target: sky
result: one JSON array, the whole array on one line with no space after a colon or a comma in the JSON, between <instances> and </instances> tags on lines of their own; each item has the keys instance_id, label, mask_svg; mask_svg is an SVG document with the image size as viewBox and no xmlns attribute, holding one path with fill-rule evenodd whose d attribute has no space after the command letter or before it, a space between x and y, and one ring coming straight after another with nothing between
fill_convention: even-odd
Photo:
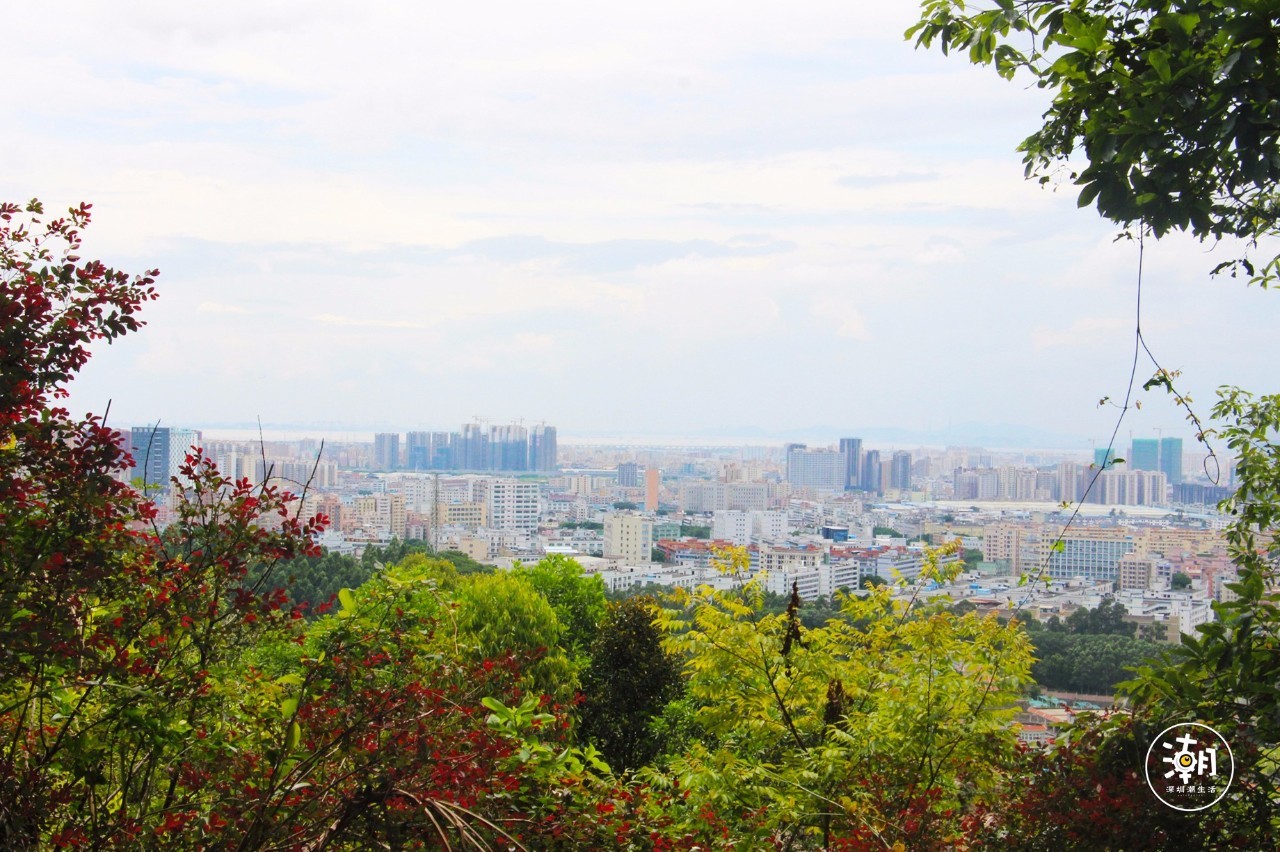
<instances>
[{"instance_id":1,"label":"sky","mask_svg":"<svg viewBox=\"0 0 1280 852\"><path fill-rule=\"evenodd\" d=\"M0 89L0 198L95 206L83 253L128 270L160 269L160 299L146 307L144 330L98 350L73 387L72 409L112 412L112 423L228 427L252 423L337 430L454 429L473 419L554 423L565 437L823 440L862 433L925 441L1104 445L1119 412L1100 398L1123 399L1133 353L1138 247L1089 209L1077 210L1073 188L1025 181L1017 143L1036 128L1047 93L903 42L917 9L912 2L707 2L589 3L227 2L214 4L61 2L17 5L6 11L8 84ZM1147 342L1204 414L1222 383L1275 393L1277 295L1207 274L1230 251L1176 238L1146 243L1142 326ZM1193 434L1168 397L1154 391L1126 418L1121 435Z\"/></svg>"}]
</instances>

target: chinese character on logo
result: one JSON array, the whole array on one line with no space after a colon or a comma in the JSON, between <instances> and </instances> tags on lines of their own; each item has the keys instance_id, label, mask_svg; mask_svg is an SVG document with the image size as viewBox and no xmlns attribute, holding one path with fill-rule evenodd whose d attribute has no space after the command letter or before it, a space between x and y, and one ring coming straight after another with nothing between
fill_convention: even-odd
<instances>
[{"instance_id":1,"label":"chinese character on logo","mask_svg":"<svg viewBox=\"0 0 1280 852\"><path fill-rule=\"evenodd\" d=\"M1181 723L1169 727L1152 742L1147 754L1146 771L1148 786L1161 802L1180 811L1199 811L1216 804L1225 794L1234 776L1234 763L1229 746L1223 737L1210 727L1199 723Z\"/></svg>"},{"instance_id":2,"label":"chinese character on logo","mask_svg":"<svg viewBox=\"0 0 1280 852\"><path fill-rule=\"evenodd\" d=\"M1187 733L1174 741L1182 745L1182 749L1172 755L1163 758L1163 762L1173 766L1163 777L1168 778L1175 774L1180 774L1183 785L1189 784L1192 774L1200 776L1217 774L1217 747L1206 747L1194 752L1192 748L1199 745L1198 741ZM1171 749L1172 745L1168 742L1160 742L1163 749Z\"/></svg>"}]
</instances>

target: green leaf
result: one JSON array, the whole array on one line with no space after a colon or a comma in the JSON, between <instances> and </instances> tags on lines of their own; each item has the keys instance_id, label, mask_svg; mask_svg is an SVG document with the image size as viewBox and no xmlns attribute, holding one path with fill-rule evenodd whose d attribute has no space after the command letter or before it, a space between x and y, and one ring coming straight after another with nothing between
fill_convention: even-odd
<instances>
[{"instance_id":1,"label":"green leaf","mask_svg":"<svg viewBox=\"0 0 1280 852\"><path fill-rule=\"evenodd\" d=\"M356 606L355 599L351 589L343 588L338 591L338 597L343 610L349 611L353 611Z\"/></svg>"},{"instance_id":2,"label":"green leaf","mask_svg":"<svg viewBox=\"0 0 1280 852\"><path fill-rule=\"evenodd\" d=\"M1172 76L1171 74L1168 54L1163 50L1156 50L1148 54L1148 61L1155 70L1163 82L1169 82Z\"/></svg>"},{"instance_id":3,"label":"green leaf","mask_svg":"<svg viewBox=\"0 0 1280 852\"><path fill-rule=\"evenodd\" d=\"M280 704L283 718L291 718L296 714L299 702L298 698L294 697L290 697L282 700Z\"/></svg>"},{"instance_id":4,"label":"green leaf","mask_svg":"<svg viewBox=\"0 0 1280 852\"><path fill-rule=\"evenodd\" d=\"M1101 188L1099 182L1092 182L1083 187L1077 200L1077 207L1082 208L1088 206L1098 195Z\"/></svg>"}]
</instances>

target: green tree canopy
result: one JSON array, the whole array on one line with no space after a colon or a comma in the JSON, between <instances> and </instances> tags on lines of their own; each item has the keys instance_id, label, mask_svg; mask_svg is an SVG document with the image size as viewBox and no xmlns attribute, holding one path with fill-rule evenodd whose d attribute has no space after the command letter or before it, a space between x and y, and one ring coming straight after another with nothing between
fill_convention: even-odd
<instances>
[{"instance_id":1,"label":"green tree canopy","mask_svg":"<svg viewBox=\"0 0 1280 852\"><path fill-rule=\"evenodd\" d=\"M1026 681L1030 658L1024 632L994 618L950 613L945 602L896 601L889 586L841 599L844 617L807 631L800 623L796 598L784 613L764 614L764 593L754 581L744 591L722 592L703 586L661 616L668 648L684 657L688 693L697 721L708 734L669 764L689 796L686 806L717 813L747 812L738 829L745 848L891 848L896 841L909 848L928 846L924 836L955 815L959 801L973 802L1000 794L1003 757L1013 749L1012 706ZM947 579L958 566L939 567L936 552L930 552L922 577ZM742 564L747 554L730 552L729 559Z\"/></svg>"},{"instance_id":2,"label":"green tree canopy","mask_svg":"<svg viewBox=\"0 0 1280 852\"><path fill-rule=\"evenodd\" d=\"M1020 143L1028 173L1046 183L1065 164L1080 191L1079 206L1094 204L1103 216L1122 225L1142 223L1158 236L1177 229L1211 241L1234 236L1251 242L1276 233L1278 208L1275 186L1280 177L1280 39L1274 4L1249 0L997 0L988 5L972 7L960 0L924 0L921 20L906 32L920 46L966 52L972 62L992 66L1007 79L1024 72L1054 95L1042 127ZM1218 266L1238 266L1263 284L1277 276L1279 258L1270 259L1261 270L1244 257Z\"/></svg>"},{"instance_id":3,"label":"green tree canopy","mask_svg":"<svg viewBox=\"0 0 1280 852\"><path fill-rule=\"evenodd\" d=\"M1074 634L1058 632L1040 632L1033 637L1037 659L1031 668L1032 677L1044 688L1103 695L1113 694L1118 684L1132 677L1133 669L1158 656L1167 646L1118 634Z\"/></svg>"},{"instance_id":4,"label":"green tree canopy","mask_svg":"<svg viewBox=\"0 0 1280 852\"><path fill-rule=\"evenodd\" d=\"M591 650L590 663L583 677L582 734L599 749L615 770L635 769L648 763L658 754L662 739L651 730L651 723L681 691L682 681L679 661L661 647L662 634L653 621L659 612L653 598L634 597L610 605L597 640Z\"/></svg>"},{"instance_id":5,"label":"green tree canopy","mask_svg":"<svg viewBox=\"0 0 1280 852\"><path fill-rule=\"evenodd\" d=\"M572 656L583 659L595 641L606 612L607 600L602 580L596 575L586 576L576 560L561 554L547 555L533 566L515 565L510 574L528 582L551 606L564 630L559 643Z\"/></svg>"},{"instance_id":6,"label":"green tree canopy","mask_svg":"<svg viewBox=\"0 0 1280 852\"><path fill-rule=\"evenodd\" d=\"M1084 635L1118 635L1131 637L1135 635L1137 625L1133 622L1126 621L1127 611L1117 600L1104 600L1098 607L1091 609L1081 608L1072 613L1065 622L1065 628L1072 633Z\"/></svg>"},{"instance_id":7,"label":"green tree canopy","mask_svg":"<svg viewBox=\"0 0 1280 852\"><path fill-rule=\"evenodd\" d=\"M508 572L463 576L451 595L457 604L456 619L459 646L468 660L475 662L512 656L523 665L527 687L567 701L577 689L576 669L559 645L565 631L552 606L527 578Z\"/></svg>"}]
</instances>

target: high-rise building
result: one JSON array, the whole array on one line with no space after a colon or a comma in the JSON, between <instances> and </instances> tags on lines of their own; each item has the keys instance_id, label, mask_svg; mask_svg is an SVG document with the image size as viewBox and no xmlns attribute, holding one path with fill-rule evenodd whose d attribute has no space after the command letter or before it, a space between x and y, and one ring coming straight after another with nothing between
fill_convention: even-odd
<instances>
[{"instance_id":1,"label":"high-rise building","mask_svg":"<svg viewBox=\"0 0 1280 852\"><path fill-rule=\"evenodd\" d=\"M489 437L480 424L463 424L461 435L461 467L465 470L480 471L489 470Z\"/></svg>"},{"instance_id":2,"label":"high-rise building","mask_svg":"<svg viewBox=\"0 0 1280 852\"><path fill-rule=\"evenodd\" d=\"M448 470L457 467L457 449L459 440L455 433L443 432L431 432L431 452L432 468L438 470Z\"/></svg>"},{"instance_id":3,"label":"high-rise building","mask_svg":"<svg viewBox=\"0 0 1280 852\"><path fill-rule=\"evenodd\" d=\"M406 434L404 460L404 467L410 470L424 470L432 468L432 446L431 437L432 433L420 431L411 431Z\"/></svg>"},{"instance_id":4,"label":"high-rise building","mask_svg":"<svg viewBox=\"0 0 1280 852\"><path fill-rule=\"evenodd\" d=\"M1129 470L1160 471L1160 442L1155 439L1132 439L1130 454L1127 463Z\"/></svg>"},{"instance_id":5,"label":"high-rise building","mask_svg":"<svg viewBox=\"0 0 1280 852\"><path fill-rule=\"evenodd\" d=\"M521 425L491 426L489 441L490 469L505 471L524 471L529 469L529 443L527 430Z\"/></svg>"},{"instance_id":6,"label":"high-rise building","mask_svg":"<svg viewBox=\"0 0 1280 852\"><path fill-rule=\"evenodd\" d=\"M1095 448L1093 464L1097 468L1106 468L1116 457L1115 449L1101 448Z\"/></svg>"},{"instance_id":7,"label":"high-rise building","mask_svg":"<svg viewBox=\"0 0 1280 852\"><path fill-rule=\"evenodd\" d=\"M477 483L487 509L490 526L496 529L501 529L531 532L537 529L539 513L539 483L510 479L485 479Z\"/></svg>"},{"instance_id":8,"label":"high-rise building","mask_svg":"<svg viewBox=\"0 0 1280 852\"><path fill-rule=\"evenodd\" d=\"M382 445L399 436L375 436L375 469L495 471L514 472L530 471L549 472L557 470L555 427L542 425L530 430L518 423L485 427L480 423L464 424L460 432L408 432L404 442L404 450L394 466L388 466L384 457L390 450Z\"/></svg>"},{"instance_id":9,"label":"high-rise building","mask_svg":"<svg viewBox=\"0 0 1280 852\"><path fill-rule=\"evenodd\" d=\"M617 467L618 486L625 488L634 488L639 487L639 465L634 462L622 462Z\"/></svg>"},{"instance_id":10,"label":"high-rise building","mask_svg":"<svg viewBox=\"0 0 1280 852\"><path fill-rule=\"evenodd\" d=\"M846 455L846 466L845 489L855 489L859 487L861 479L862 452L862 438L841 438L839 442L839 451Z\"/></svg>"},{"instance_id":11,"label":"high-rise building","mask_svg":"<svg viewBox=\"0 0 1280 852\"><path fill-rule=\"evenodd\" d=\"M860 483L861 490L871 493L882 493L882 468L879 450L868 450L865 454L862 464Z\"/></svg>"},{"instance_id":12,"label":"high-rise building","mask_svg":"<svg viewBox=\"0 0 1280 852\"><path fill-rule=\"evenodd\" d=\"M745 546L751 544L752 532L752 514L748 512L731 510L721 510L714 512L711 533L712 539L718 541L727 541L738 546Z\"/></svg>"},{"instance_id":13,"label":"high-rise building","mask_svg":"<svg viewBox=\"0 0 1280 852\"><path fill-rule=\"evenodd\" d=\"M394 470L399 467L399 433L376 433L374 443L374 465L375 469L387 471Z\"/></svg>"},{"instance_id":14,"label":"high-rise building","mask_svg":"<svg viewBox=\"0 0 1280 852\"><path fill-rule=\"evenodd\" d=\"M1090 502L1112 505L1135 505L1154 506L1164 503L1167 498L1168 487L1165 475L1159 471L1150 471L1115 469L1109 469L1101 473L1097 478L1089 497Z\"/></svg>"},{"instance_id":15,"label":"high-rise building","mask_svg":"<svg viewBox=\"0 0 1280 852\"><path fill-rule=\"evenodd\" d=\"M1182 469L1182 438L1167 437L1160 440L1160 469L1166 476L1170 485L1179 485L1183 482Z\"/></svg>"},{"instance_id":16,"label":"high-rise building","mask_svg":"<svg viewBox=\"0 0 1280 852\"><path fill-rule=\"evenodd\" d=\"M680 484L678 501L681 511L690 512L711 512L728 509L727 493L728 484L716 481L684 479Z\"/></svg>"},{"instance_id":17,"label":"high-rise building","mask_svg":"<svg viewBox=\"0 0 1280 852\"><path fill-rule=\"evenodd\" d=\"M1072 503L1079 499L1082 490L1081 485L1081 474L1080 467L1076 462L1064 461L1058 464L1056 468L1056 484L1055 499Z\"/></svg>"},{"instance_id":18,"label":"high-rise building","mask_svg":"<svg viewBox=\"0 0 1280 852\"><path fill-rule=\"evenodd\" d=\"M558 470L557 449L557 435L556 426L540 425L533 428L529 437L529 469L540 472L553 472Z\"/></svg>"},{"instance_id":19,"label":"high-rise building","mask_svg":"<svg viewBox=\"0 0 1280 852\"><path fill-rule=\"evenodd\" d=\"M892 457L891 464L890 487L897 489L909 489L911 485L912 459L910 452L904 451L895 451Z\"/></svg>"},{"instance_id":20,"label":"high-rise building","mask_svg":"<svg viewBox=\"0 0 1280 852\"><path fill-rule=\"evenodd\" d=\"M201 432L194 430L155 426L157 427L134 427L131 431L129 452L135 462L131 478L142 480L148 492L155 489L167 494L171 487L171 478L177 475L190 449L202 442Z\"/></svg>"}]
</instances>

